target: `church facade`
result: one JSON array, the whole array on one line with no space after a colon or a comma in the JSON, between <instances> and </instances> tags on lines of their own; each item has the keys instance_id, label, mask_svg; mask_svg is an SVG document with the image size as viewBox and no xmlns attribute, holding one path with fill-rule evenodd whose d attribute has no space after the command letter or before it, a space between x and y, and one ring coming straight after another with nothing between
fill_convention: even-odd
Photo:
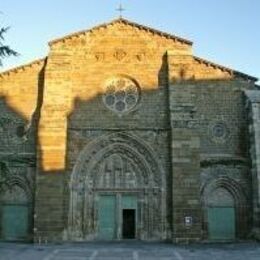
<instances>
[{"instance_id":1,"label":"church facade","mask_svg":"<svg viewBox=\"0 0 260 260\"><path fill-rule=\"evenodd\" d=\"M260 94L256 78L194 56L191 41L120 18L85 31L78 32L50 42L50 50L47 57L0 74L0 241L25 240L38 242L59 241L119 240L123 239L154 240L178 242L201 241L232 241L260 236L260 162L259 158L260 106Z\"/></svg>"}]
</instances>

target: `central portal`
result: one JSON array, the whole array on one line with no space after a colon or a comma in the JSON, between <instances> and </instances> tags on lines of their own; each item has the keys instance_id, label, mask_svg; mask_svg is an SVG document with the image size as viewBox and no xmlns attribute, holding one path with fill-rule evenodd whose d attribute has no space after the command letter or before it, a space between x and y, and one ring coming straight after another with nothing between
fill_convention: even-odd
<instances>
[{"instance_id":1,"label":"central portal","mask_svg":"<svg viewBox=\"0 0 260 260\"><path fill-rule=\"evenodd\" d=\"M113 195L112 194L100 195L98 199L98 238L102 240L123 239L135 239L137 234L136 227L138 226L137 219L137 195L126 195L118 193Z\"/></svg>"},{"instance_id":2,"label":"central portal","mask_svg":"<svg viewBox=\"0 0 260 260\"><path fill-rule=\"evenodd\" d=\"M70 201L68 225L68 230L69 238L73 241L83 241L97 239L101 240L126 239L155 240L160 240L165 238L165 227L166 219L165 174L163 174L155 156L148 146L140 140L121 132L105 136L86 146L81 153L73 169L70 184Z\"/></svg>"}]
</instances>

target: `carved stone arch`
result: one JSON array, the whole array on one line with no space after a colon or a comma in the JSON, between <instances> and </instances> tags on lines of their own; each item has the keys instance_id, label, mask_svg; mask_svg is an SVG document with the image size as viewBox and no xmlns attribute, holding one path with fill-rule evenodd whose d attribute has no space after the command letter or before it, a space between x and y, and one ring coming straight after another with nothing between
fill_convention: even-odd
<instances>
[{"instance_id":1,"label":"carved stone arch","mask_svg":"<svg viewBox=\"0 0 260 260\"><path fill-rule=\"evenodd\" d=\"M204 184L204 185L201 189L201 197L202 203L205 207L207 203L206 199L208 198L208 197L210 193L211 193L218 188L222 188L226 190L233 196L236 207L247 204L248 199L245 192L243 190L241 186L234 180L226 176L222 176L214 180L212 180Z\"/></svg>"},{"instance_id":2,"label":"carved stone arch","mask_svg":"<svg viewBox=\"0 0 260 260\"><path fill-rule=\"evenodd\" d=\"M2 188L0 187L0 191L1 193L1 188L3 192L5 188L6 189L10 189L15 186L16 186L22 189L26 195L27 201L30 205L33 201L33 195L31 189L29 185L23 178L16 176L11 176L4 184Z\"/></svg>"},{"instance_id":3,"label":"carved stone arch","mask_svg":"<svg viewBox=\"0 0 260 260\"><path fill-rule=\"evenodd\" d=\"M90 179L95 180L95 176L94 176L96 172L95 167L97 167L106 157L115 156L121 156L120 159L124 158L125 159L129 160L134 165L139 168L142 168L142 171L139 171L144 181L145 186L148 188L149 185L160 186L153 180L153 176L150 174L151 172L150 168L149 170L149 165L147 165L147 162L143 159L141 155L137 153L130 147L120 144L114 144L106 148L101 151L101 154L98 154L98 160L96 160L94 164L90 164L88 170L90 173ZM86 177L86 188L88 184L88 179Z\"/></svg>"},{"instance_id":4,"label":"carved stone arch","mask_svg":"<svg viewBox=\"0 0 260 260\"><path fill-rule=\"evenodd\" d=\"M208 200L213 193L220 189L228 192L232 197L234 202L235 218L235 223L236 237L242 238L246 235L248 228L248 211L250 207L249 203L249 199L241 186L238 182L231 178L226 176L220 176L217 178L209 181L205 183L201 189L201 200L202 206L204 210L204 228L203 228L206 233L205 236L208 232L207 209L210 205L208 204ZM218 206L224 206L223 204Z\"/></svg>"},{"instance_id":5,"label":"carved stone arch","mask_svg":"<svg viewBox=\"0 0 260 260\"><path fill-rule=\"evenodd\" d=\"M103 136L93 141L83 148L76 162L72 172L70 185L72 185L76 182L82 177L89 173L84 172L86 168L91 169L96 162L92 159L99 156L102 152L110 150L114 146L121 147L130 152L135 153L138 158L142 159L143 164L145 167L146 171L153 175L154 182L160 183L164 188L165 182L163 177L162 179L162 169L154 153L150 147L139 138L133 135L130 135L123 132L119 132Z\"/></svg>"},{"instance_id":6,"label":"carved stone arch","mask_svg":"<svg viewBox=\"0 0 260 260\"><path fill-rule=\"evenodd\" d=\"M14 186L17 186L23 190L26 195L27 199L28 199L28 203L32 203L33 199L33 197L32 190L30 184L25 177L15 175L10 171L5 163L1 162L0 163L0 193L4 191L4 189L10 189Z\"/></svg>"},{"instance_id":7,"label":"carved stone arch","mask_svg":"<svg viewBox=\"0 0 260 260\"><path fill-rule=\"evenodd\" d=\"M5 172L3 180L0 184L0 238L7 241L24 240L28 241L32 239L33 207L33 196L32 189L29 182L25 177L21 176L15 174L7 168L7 172Z\"/></svg>"},{"instance_id":8,"label":"carved stone arch","mask_svg":"<svg viewBox=\"0 0 260 260\"><path fill-rule=\"evenodd\" d=\"M100 187L95 186L95 179L98 175L101 168L106 166L100 166L108 158L118 158L122 159L131 165L131 167L137 171L137 176L141 176L144 181L144 185L139 185L138 187L134 187L134 191L139 197L141 207L146 207L141 210L143 215L143 224L141 225L145 230L143 238L148 239L154 237L164 236L165 232L164 220L165 216L165 177L160 165L157 161L157 159L149 145L145 143L137 137L123 132L116 132L114 133L102 136L88 144L81 152L76 162L72 172L70 184L70 198L68 228L70 240L80 240L91 239L96 237L97 222L96 217L95 201L99 193ZM111 186L107 192L119 193L122 192L130 192L133 187L125 186ZM103 192L107 186L102 187Z\"/></svg>"},{"instance_id":9,"label":"carved stone arch","mask_svg":"<svg viewBox=\"0 0 260 260\"><path fill-rule=\"evenodd\" d=\"M98 160L93 163L89 165L89 170L93 178L94 171L91 170L99 163L103 160L107 153L109 155L110 153L115 154L120 154L124 157L125 156L129 158L129 157L136 161L142 168L143 166L143 172L142 172L144 179L148 180L147 181L147 184L152 182L153 180L154 182L153 177L150 173L151 173L151 170L145 159L142 155L135 151L130 147L126 145L122 144L115 143L107 147L101 151L100 152L97 156Z\"/></svg>"}]
</instances>

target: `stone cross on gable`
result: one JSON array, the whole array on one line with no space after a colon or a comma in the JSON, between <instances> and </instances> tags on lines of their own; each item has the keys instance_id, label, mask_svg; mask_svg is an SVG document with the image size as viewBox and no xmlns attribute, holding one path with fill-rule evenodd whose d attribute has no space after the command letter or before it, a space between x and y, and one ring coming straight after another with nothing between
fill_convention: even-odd
<instances>
[{"instance_id":1,"label":"stone cross on gable","mask_svg":"<svg viewBox=\"0 0 260 260\"><path fill-rule=\"evenodd\" d=\"M124 10L125 12L125 9L123 7L121 1L119 5L119 7L115 10L118 11L120 14L120 16L118 17L122 18L122 14Z\"/></svg>"}]
</instances>

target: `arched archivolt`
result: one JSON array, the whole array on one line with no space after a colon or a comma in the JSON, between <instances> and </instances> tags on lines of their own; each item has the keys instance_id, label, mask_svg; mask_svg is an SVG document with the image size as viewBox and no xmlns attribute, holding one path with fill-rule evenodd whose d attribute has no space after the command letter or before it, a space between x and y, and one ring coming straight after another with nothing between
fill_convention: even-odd
<instances>
[{"instance_id":1,"label":"arched archivolt","mask_svg":"<svg viewBox=\"0 0 260 260\"><path fill-rule=\"evenodd\" d=\"M147 200L146 207L156 207L156 213L148 213L155 216L144 216L151 219L149 224L156 226L156 221L163 223L165 209L165 179L164 174L151 148L137 137L121 132L110 134L99 138L88 144L81 152L75 165L71 176L70 187L69 227L69 236L74 240L84 240L87 233L93 233L95 228L95 221L90 220L87 224L84 220L93 218L95 214L94 206L95 200L95 191L102 186L103 189L107 187L105 178L113 175L113 163L117 162L118 168L119 176L130 179L111 185L111 179L107 183L110 183L110 190L119 189L127 191L133 188L142 191ZM163 233L163 231L153 227L146 228L152 232ZM122 185L130 182L131 180L133 185ZM145 211L151 211L151 208ZM126 171L129 174L126 176Z\"/></svg>"},{"instance_id":2,"label":"arched archivolt","mask_svg":"<svg viewBox=\"0 0 260 260\"><path fill-rule=\"evenodd\" d=\"M26 179L9 171L8 167L4 167L5 171L1 171L0 175L0 224L1 228L0 237L5 240L32 240L32 210L33 196L31 188L29 184ZM13 225L12 221L14 218L19 224L19 228L12 227Z\"/></svg>"},{"instance_id":3,"label":"arched archivolt","mask_svg":"<svg viewBox=\"0 0 260 260\"><path fill-rule=\"evenodd\" d=\"M104 149L98 156L97 159L94 163L90 163L88 171L91 172L87 179L86 177L85 183L85 187L89 187L89 181L92 180L94 181L93 185L97 188L96 184L100 178L100 174L110 172L114 170L115 171L115 167L113 167L113 163L119 166L118 168L125 172L134 172L138 180L136 188L138 186L143 188L148 187L154 183L154 187L159 185L153 181L153 177L150 173L149 165L147 163L141 156L141 155L137 153L131 148L121 144L114 144ZM107 163L103 164L102 165L102 161Z\"/></svg>"},{"instance_id":4,"label":"arched archivolt","mask_svg":"<svg viewBox=\"0 0 260 260\"><path fill-rule=\"evenodd\" d=\"M125 133L121 132L119 133L115 133L108 135L103 136L95 140L86 146L81 152L77 160L72 172L71 181L72 186L82 180L89 177L87 176L94 173L90 171L99 161L103 159L105 154L108 153L117 151L126 152L138 161L143 167L144 171L143 173L150 182L153 181L156 183L164 185L164 180L162 177L162 170L159 163L151 148L140 139L131 135Z\"/></svg>"},{"instance_id":5,"label":"arched archivolt","mask_svg":"<svg viewBox=\"0 0 260 260\"><path fill-rule=\"evenodd\" d=\"M33 199L33 196L32 191L30 185L27 180L23 177L18 176L20 175L15 175L11 173L5 163L0 162L0 194L4 193L6 191L4 190L12 189L12 187L16 186L20 188L24 193L27 199L28 203L32 203Z\"/></svg>"},{"instance_id":6,"label":"arched archivolt","mask_svg":"<svg viewBox=\"0 0 260 260\"><path fill-rule=\"evenodd\" d=\"M203 215L204 219L203 224L204 222L204 231L207 233L205 234L208 238L208 232L209 232L208 228L209 223L208 222L207 209L211 207L234 207L235 215L235 233L236 237L241 237L245 236L245 231L247 230L248 220L249 199L243 189L238 182L229 177L225 176L221 176L216 179L206 182L201 189L201 200L204 213ZM213 206L211 199L213 195L214 197L218 191L222 191L226 194L222 194L223 198L219 197L219 200L215 202ZM225 199L230 201L224 201Z\"/></svg>"},{"instance_id":7,"label":"arched archivolt","mask_svg":"<svg viewBox=\"0 0 260 260\"><path fill-rule=\"evenodd\" d=\"M213 191L214 192L217 188L222 188L228 191L232 196L234 200L236 208L237 207L245 205L246 205L248 200L245 194L245 193L239 184L234 180L228 177L224 176L225 177L220 177L205 184L204 185L201 189L201 197L202 203L205 207L207 204L207 199Z\"/></svg>"},{"instance_id":8,"label":"arched archivolt","mask_svg":"<svg viewBox=\"0 0 260 260\"><path fill-rule=\"evenodd\" d=\"M31 190L28 186L28 184L24 182L25 181L18 177L11 177L10 180L9 180L1 185L0 190L0 194L2 194L6 191L8 190L12 190L14 186L15 187L18 187L24 194L26 198L26 203L31 204L33 200L33 198Z\"/></svg>"}]
</instances>

